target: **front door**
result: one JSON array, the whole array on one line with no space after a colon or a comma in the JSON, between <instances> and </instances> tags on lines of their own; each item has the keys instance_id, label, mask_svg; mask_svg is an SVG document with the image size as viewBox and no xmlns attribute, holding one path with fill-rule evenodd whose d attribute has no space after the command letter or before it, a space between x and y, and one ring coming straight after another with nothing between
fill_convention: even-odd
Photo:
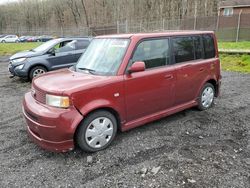
<instances>
[{"instance_id":1,"label":"front door","mask_svg":"<svg viewBox=\"0 0 250 188\"><path fill-rule=\"evenodd\" d=\"M75 64L77 60L76 61L75 46L75 41L71 41L65 41L60 43L54 47L55 53L53 54L49 54L47 58L48 62L49 61L52 70L69 67Z\"/></svg>"},{"instance_id":2,"label":"front door","mask_svg":"<svg viewBox=\"0 0 250 188\"><path fill-rule=\"evenodd\" d=\"M140 42L135 51L131 62L139 61L143 61L146 66L146 70L142 72L136 72L131 74L127 73L125 76L125 97L127 117L127 122L132 121L161 111L171 107L174 102L175 74L175 70L173 66L168 65L170 61L169 54L169 39L151 39L144 41Z\"/></svg>"}]
</instances>

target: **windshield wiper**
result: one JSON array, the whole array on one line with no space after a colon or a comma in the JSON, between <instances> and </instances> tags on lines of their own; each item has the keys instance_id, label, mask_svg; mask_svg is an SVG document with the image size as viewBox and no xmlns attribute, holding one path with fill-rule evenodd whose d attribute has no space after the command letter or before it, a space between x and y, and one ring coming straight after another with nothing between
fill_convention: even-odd
<instances>
[{"instance_id":1,"label":"windshield wiper","mask_svg":"<svg viewBox=\"0 0 250 188\"><path fill-rule=\"evenodd\" d=\"M87 71L92 74L94 74L95 71L96 73L96 71L92 69L85 68L79 67L81 68L76 68L82 70Z\"/></svg>"}]
</instances>

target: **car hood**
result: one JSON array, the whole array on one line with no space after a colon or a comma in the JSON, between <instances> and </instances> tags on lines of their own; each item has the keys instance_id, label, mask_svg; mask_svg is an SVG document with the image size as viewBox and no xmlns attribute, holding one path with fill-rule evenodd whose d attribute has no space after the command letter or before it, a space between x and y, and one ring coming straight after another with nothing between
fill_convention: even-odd
<instances>
[{"instance_id":1,"label":"car hood","mask_svg":"<svg viewBox=\"0 0 250 188\"><path fill-rule=\"evenodd\" d=\"M106 83L113 80L111 76L104 76L88 74L89 73L78 72L72 71L68 69L60 69L60 70L49 72L34 79L33 82L33 87L51 94L63 94L70 95L74 92L81 91L91 88L100 86L100 83Z\"/></svg>"},{"instance_id":2,"label":"car hood","mask_svg":"<svg viewBox=\"0 0 250 188\"><path fill-rule=\"evenodd\" d=\"M40 53L39 52L29 51L21 51L23 52L19 52L15 54L10 57L10 60L12 60L25 57L28 58L28 57L32 57L40 55Z\"/></svg>"}]
</instances>

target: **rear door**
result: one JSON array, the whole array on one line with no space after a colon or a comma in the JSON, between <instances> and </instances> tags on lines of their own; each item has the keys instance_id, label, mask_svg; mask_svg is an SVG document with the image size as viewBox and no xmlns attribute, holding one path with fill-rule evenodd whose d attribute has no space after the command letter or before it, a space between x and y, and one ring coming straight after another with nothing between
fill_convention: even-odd
<instances>
[{"instance_id":1,"label":"rear door","mask_svg":"<svg viewBox=\"0 0 250 188\"><path fill-rule=\"evenodd\" d=\"M176 37L172 38L172 44L174 55L174 60L176 65L176 69L177 79L176 88L175 105L178 105L186 103L196 99L196 96L199 91L201 85L206 78L208 74L209 62L204 59L204 54L202 38L201 36L184 36L180 37Z\"/></svg>"},{"instance_id":2,"label":"rear door","mask_svg":"<svg viewBox=\"0 0 250 188\"><path fill-rule=\"evenodd\" d=\"M130 66L137 61L143 61L146 66L146 70L142 72L138 72L130 74L125 74L125 97L126 103L127 121L132 121L158 112L166 109L172 106L174 102L175 69L169 65L170 61L169 52L169 41L168 37L163 39L150 39L140 42L135 50L132 58L130 62Z\"/></svg>"}]
</instances>

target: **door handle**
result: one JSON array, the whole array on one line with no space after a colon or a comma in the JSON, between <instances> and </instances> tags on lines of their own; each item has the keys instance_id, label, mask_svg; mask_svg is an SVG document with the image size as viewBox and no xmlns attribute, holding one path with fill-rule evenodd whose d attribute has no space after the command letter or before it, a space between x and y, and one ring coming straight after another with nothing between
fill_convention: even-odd
<instances>
[{"instance_id":1,"label":"door handle","mask_svg":"<svg viewBox=\"0 0 250 188\"><path fill-rule=\"evenodd\" d=\"M173 77L173 75L169 74L171 75L165 75L164 78L167 79L172 79Z\"/></svg>"},{"instance_id":2,"label":"door handle","mask_svg":"<svg viewBox=\"0 0 250 188\"><path fill-rule=\"evenodd\" d=\"M204 68L200 68L199 71L202 72L204 71Z\"/></svg>"}]
</instances>

